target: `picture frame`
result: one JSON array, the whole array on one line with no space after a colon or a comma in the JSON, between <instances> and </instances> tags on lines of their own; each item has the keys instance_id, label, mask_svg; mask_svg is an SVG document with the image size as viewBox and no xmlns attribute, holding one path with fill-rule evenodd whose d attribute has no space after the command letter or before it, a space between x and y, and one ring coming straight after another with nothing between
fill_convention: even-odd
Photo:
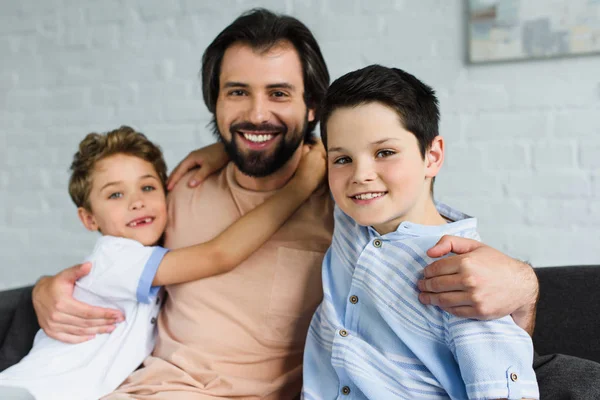
<instances>
[{"instance_id":1,"label":"picture frame","mask_svg":"<svg viewBox=\"0 0 600 400\"><path fill-rule=\"evenodd\" d=\"M483 63L520 60L541 59L579 55L600 54L600 0L468 0L468 62L473 63Z\"/></svg>"}]
</instances>

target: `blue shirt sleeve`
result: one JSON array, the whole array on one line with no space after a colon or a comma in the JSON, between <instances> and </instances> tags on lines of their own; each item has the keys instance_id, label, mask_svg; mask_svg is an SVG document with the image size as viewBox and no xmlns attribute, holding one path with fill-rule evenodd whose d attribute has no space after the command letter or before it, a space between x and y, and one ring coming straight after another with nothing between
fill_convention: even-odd
<instances>
[{"instance_id":1,"label":"blue shirt sleeve","mask_svg":"<svg viewBox=\"0 0 600 400\"><path fill-rule=\"evenodd\" d=\"M153 250L148 260L145 265L139 280L136 292L138 302L149 303L153 297L155 297L161 286L151 286L159 266L167 251L169 250L158 246L153 248Z\"/></svg>"},{"instance_id":2,"label":"blue shirt sleeve","mask_svg":"<svg viewBox=\"0 0 600 400\"><path fill-rule=\"evenodd\" d=\"M519 399L526 398L539 399L539 393L535 373L532 366L533 358L533 346L530 336L522 329L515 324L511 317L505 317L497 320L483 321L461 318L446 313L445 317L446 327L446 340L457 361L467 392L469 399L487 399L496 398Z\"/></svg>"}]
</instances>

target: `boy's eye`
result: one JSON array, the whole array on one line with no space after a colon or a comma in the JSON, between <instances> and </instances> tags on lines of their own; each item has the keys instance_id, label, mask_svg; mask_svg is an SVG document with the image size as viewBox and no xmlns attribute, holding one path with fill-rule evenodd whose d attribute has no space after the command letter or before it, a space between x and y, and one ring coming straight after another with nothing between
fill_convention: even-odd
<instances>
[{"instance_id":1,"label":"boy's eye","mask_svg":"<svg viewBox=\"0 0 600 400\"><path fill-rule=\"evenodd\" d=\"M381 150L376 153L376 157L379 158L387 157L392 155L396 153L395 152L391 150Z\"/></svg>"},{"instance_id":2,"label":"boy's eye","mask_svg":"<svg viewBox=\"0 0 600 400\"><path fill-rule=\"evenodd\" d=\"M333 164L343 165L344 164L350 163L351 161L350 157L339 157L333 161Z\"/></svg>"},{"instance_id":3,"label":"boy's eye","mask_svg":"<svg viewBox=\"0 0 600 400\"><path fill-rule=\"evenodd\" d=\"M123 197L123 193L119 192L115 192L115 193L110 194L108 198L111 199L116 199L121 198Z\"/></svg>"},{"instance_id":4,"label":"boy's eye","mask_svg":"<svg viewBox=\"0 0 600 400\"><path fill-rule=\"evenodd\" d=\"M142 187L142 191L147 192L151 191L156 190L154 186L150 185L147 185Z\"/></svg>"}]
</instances>

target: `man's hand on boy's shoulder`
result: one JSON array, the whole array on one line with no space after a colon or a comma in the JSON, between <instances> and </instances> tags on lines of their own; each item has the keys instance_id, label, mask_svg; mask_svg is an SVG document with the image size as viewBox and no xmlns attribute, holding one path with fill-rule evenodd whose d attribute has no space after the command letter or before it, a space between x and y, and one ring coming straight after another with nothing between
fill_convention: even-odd
<instances>
[{"instance_id":1,"label":"man's hand on boy's shoulder","mask_svg":"<svg viewBox=\"0 0 600 400\"><path fill-rule=\"evenodd\" d=\"M498 318L511 315L519 326L532 334L538 291L538 284L536 276L531 266L508 256L493 248L475 240L451 236L445 236L427 252L429 256L435 258L441 257L449 253L455 253L454 255L435 261L424 269L424 279L417 284L422 292L418 299L425 304L435 305L459 317L472 318L483 320Z\"/></svg>"},{"instance_id":2,"label":"man's hand on boy's shoulder","mask_svg":"<svg viewBox=\"0 0 600 400\"><path fill-rule=\"evenodd\" d=\"M33 290L32 299L37 318L40 326L48 336L62 342L74 344L84 342L93 338L96 334L113 332L115 324L124 320L123 314L117 310L91 306L73 299L73 291L77 280L88 274L91 270L91 263L84 263L66 269L54 276L42 277L36 284Z\"/></svg>"}]
</instances>

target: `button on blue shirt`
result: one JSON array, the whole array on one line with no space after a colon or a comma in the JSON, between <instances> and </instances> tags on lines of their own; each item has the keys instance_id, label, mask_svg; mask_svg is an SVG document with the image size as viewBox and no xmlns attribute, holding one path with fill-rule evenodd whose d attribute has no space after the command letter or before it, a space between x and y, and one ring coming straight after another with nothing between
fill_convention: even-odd
<instances>
[{"instance_id":1,"label":"button on blue shirt","mask_svg":"<svg viewBox=\"0 0 600 400\"><path fill-rule=\"evenodd\" d=\"M433 261L426 253L445 233L479 240L475 220L442 204L438 204L438 211L451 222L442 226L427 226L404 222L393 232L380 236L373 228L361 226L336 207L334 212L335 226L332 244L323 261L323 281L324 299L312 319L307 339L304 358L304 399L454 399L539 398L538 387L532 366L533 348L529 335L515 324L510 317L489 321L480 321L456 317L437 307L423 305L418 300L417 282L422 276L422 269Z\"/></svg>"}]
</instances>

